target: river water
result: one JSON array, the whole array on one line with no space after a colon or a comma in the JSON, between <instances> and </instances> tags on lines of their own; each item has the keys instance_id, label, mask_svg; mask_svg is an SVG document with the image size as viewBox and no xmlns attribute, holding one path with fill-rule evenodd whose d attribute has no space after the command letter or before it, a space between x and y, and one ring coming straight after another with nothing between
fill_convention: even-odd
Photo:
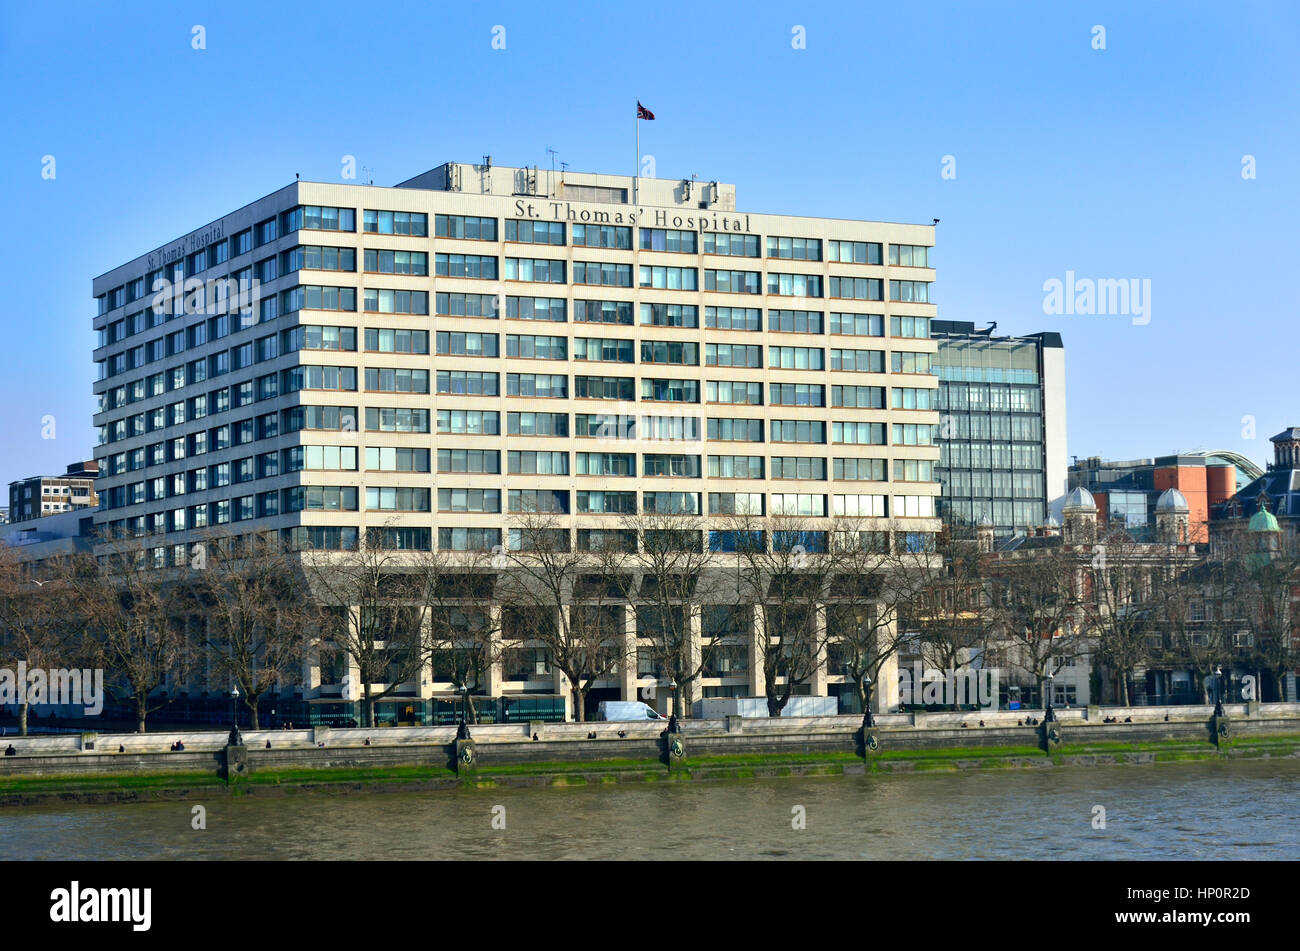
<instances>
[{"instance_id":1,"label":"river water","mask_svg":"<svg viewBox=\"0 0 1300 951\"><path fill-rule=\"evenodd\" d=\"M281 799L218 799L206 804L207 830L191 829L192 802L0 809L0 859L566 859L1293 859L1300 855L1300 760L1259 760L1136 766L988 770L953 773L689 783L304 796ZM1105 828L1094 828L1097 805L1104 808Z\"/></svg>"}]
</instances>

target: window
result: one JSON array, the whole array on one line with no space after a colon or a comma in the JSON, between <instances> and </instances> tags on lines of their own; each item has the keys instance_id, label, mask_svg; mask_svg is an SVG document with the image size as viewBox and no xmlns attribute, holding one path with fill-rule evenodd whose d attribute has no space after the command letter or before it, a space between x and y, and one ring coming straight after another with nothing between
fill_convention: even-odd
<instances>
[{"instance_id":1,"label":"window","mask_svg":"<svg viewBox=\"0 0 1300 951\"><path fill-rule=\"evenodd\" d=\"M884 352L873 350L852 350L831 348L830 353L830 369L834 371L884 373Z\"/></svg>"},{"instance_id":2,"label":"window","mask_svg":"<svg viewBox=\"0 0 1300 951\"><path fill-rule=\"evenodd\" d=\"M753 235L725 234L706 232L703 235L703 253L731 256L760 257L759 236Z\"/></svg>"},{"instance_id":3,"label":"window","mask_svg":"<svg viewBox=\"0 0 1300 951\"><path fill-rule=\"evenodd\" d=\"M931 361L934 354L902 351L893 351L891 355L891 368L893 373L926 374L931 373Z\"/></svg>"},{"instance_id":4,"label":"window","mask_svg":"<svg viewBox=\"0 0 1300 951\"><path fill-rule=\"evenodd\" d=\"M893 428L893 444L898 445L918 445L927 446L934 445L938 427L932 424L894 423Z\"/></svg>"},{"instance_id":5,"label":"window","mask_svg":"<svg viewBox=\"0 0 1300 951\"><path fill-rule=\"evenodd\" d=\"M830 313L830 334L836 334L878 337L884 336L884 319L882 315L839 313Z\"/></svg>"},{"instance_id":6,"label":"window","mask_svg":"<svg viewBox=\"0 0 1300 951\"><path fill-rule=\"evenodd\" d=\"M633 324L633 302L620 301L574 300L574 322L585 322L629 325Z\"/></svg>"},{"instance_id":7,"label":"window","mask_svg":"<svg viewBox=\"0 0 1300 951\"><path fill-rule=\"evenodd\" d=\"M429 488L366 486L366 510L385 511L424 512L430 511L430 492Z\"/></svg>"},{"instance_id":8,"label":"window","mask_svg":"<svg viewBox=\"0 0 1300 951\"><path fill-rule=\"evenodd\" d=\"M565 262L559 260L506 258L504 276L505 280L565 284Z\"/></svg>"},{"instance_id":9,"label":"window","mask_svg":"<svg viewBox=\"0 0 1300 951\"><path fill-rule=\"evenodd\" d=\"M631 265L606 262L584 262L578 261L573 263L572 283L576 284L632 287Z\"/></svg>"},{"instance_id":10,"label":"window","mask_svg":"<svg viewBox=\"0 0 1300 951\"><path fill-rule=\"evenodd\" d=\"M883 495L859 494L851 495L833 495L833 514L838 517L862 517L883 518L888 516L887 497Z\"/></svg>"},{"instance_id":11,"label":"window","mask_svg":"<svg viewBox=\"0 0 1300 951\"><path fill-rule=\"evenodd\" d=\"M640 228L640 250L646 250L687 253L696 253L698 244L697 232L676 230Z\"/></svg>"},{"instance_id":12,"label":"window","mask_svg":"<svg viewBox=\"0 0 1300 951\"><path fill-rule=\"evenodd\" d=\"M709 455L708 460L708 474L710 478L764 479L764 458L760 456L728 455Z\"/></svg>"},{"instance_id":13,"label":"window","mask_svg":"<svg viewBox=\"0 0 1300 951\"><path fill-rule=\"evenodd\" d=\"M480 317L495 320L498 316L498 297L494 295L462 294L455 293L436 293L435 298L436 313L441 316L457 316Z\"/></svg>"},{"instance_id":14,"label":"window","mask_svg":"<svg viewBox=\"0 0 1300 951\"><path fill-rule=\"evenodd\" d=\"M700 515L700 494L695 492L643 492L642 497L643 512L647 513L679 515Z\"/></svg>"},{"instance_id":15,"label":"window","mask_svg":"<svg viewBox=\"0 0 1300 951\"><path fill-rule=\"evenodd\" d=\"M365 368L365 387L367 391L382 392L429 393L429 371L425 369L397 368Z\"/></svg>"},{"instance_id":16,"label":"window","mask_svg":"<svg viewBox=\"0 0 1300 951\"><path fill-rule=\"evenodd\" d=\"M438 547L443 550L462 551L488 551L500 549L501 544L501 529L479 528L461 528L438 528Z\"/></svg>"},{"instance_id":17,"label":"window","mask_svg":"<svg viewBox=\"0 0 1300 951\"><path fill-rule=\"evenodd\" d=\"M300 390L333 390L356 391L356 368L336 366L301 366L283 371L282 392L288 393Z\"/></svg>"},{"instance_id":18,"label":"window","mask_svg":"<svg viewBox=\"0 0 1300 951\"><path fill-rule=\"evenodd\" d=\"M495 411L442 409L437 411L438 433L481 435L499 435L499 412Z\"/></svg>"},{"instance_id":19,"label":"window","mask_svg":"<svg viewBox=\"0 0 1300 951\"><path fill-rule=\"evenodd\" d=\"M811 480L824 481L826 477L826 466L824 458L815 457L772 456L770 462L770 479L803 480Z\"/></svg>"},{"instance_id":20,"label":"window","mask_svg":"<svg viewBox=\"0 0 1300 951\"><path fill-rule=\"evenodd\" d=\"M792 443L825 443L825 425L823 421L815 420L785 420L775 419L770 421L770 441L776 443L783 442Z\"/></svg>"},{"instance_id":21,"label":"window","mask_svg":"<svg viewBox=\"0 0 1300 951\"><path fill-rule=\"evenodd\" d=\"M364 292L364 310L369 312L426 315L428 311L428 293L424 291L391 290L367 288Z\"/></svg>"},{"instance_id":22,"label":"window","mask_svg":"<svg viewBox=\"0 0 1300 951\"><path fill-rule=\"evenodd\" d=\"M885 409L885 388L870 386L837 386L831 386L833 407L847 407L873 409Z\"/></svg>"},{"instance_id":23,"label":"window","mask_svg":"<svg viewBox=\"0 0 1300 951\"><path fill-rule=\"evenodd\" d=\"M885 445L885 424L869 422L832 422L832 443L843 444Z\"/></svg>"},{"instance_id":24,"label":"window","mask_svg":"<svg viewBox=\"0 0 1300 951\"><path fill-rule=\"evenodd\" d=\"M521 374L509 373L507 377L506 396L564 399L568 397L568 377L564 375L532 374Z\"/></svg>"},{"instance_id":25,"label":"window","mask_svg":"<svg viewBox=\"0 0 1300 951\"><path fill-rule=\"evenodd\" d=\"M429 410L420 408L372 407L366 407L366 427L367 431L429 433Z\"/></svg>"},{"instance_id":26,"label":"window","mask_svg":"<svg viewBox=\"0 0 1300 951\"><path fill-rule=\"evenodd\" d=\"M933 497L927 496L906 495L906 496L894 496L894 517L911 517L930 518L934 516Z\"/></svg>"},{"instance_id":27,"label":"window","mask_svg":"<svg viewBox=\"0 0 1300 951\"><path fill-rule=\"evenodd\" d=\"M881 243L869 242L839 241L832 240L827 242L827 260L833 262L878 265L882 264L882 247Z\"/></svg>"},{"instance_id":28,"label":"window","mask_svg":"<svg viewBox=\"0 0 1300 951\"><path fill-rule=\"evenodd\" d=\"M641 308L641 325L692 328L698 328L698 308L694 305L642 303Z\"/></svg>"},{"instance_id":29,"label":"window","mask_svg":"<svg viewBox=\"0 0 1300 951\"><path fill-rule=\"evenodd\" d=\"M755 308L705 307L706 328L724 329L746 331L759 331L761 327L761 311Z\"/></svg>"},{"instance_id":30,"label":"window","mask_svg":"<svg viewBox=\"0 0 1300 951\"><path fill-rule=\"evenodd\" d=\"M710 403L754 405L763 405L762 386L761 382L727 381L707 381L706 386L706 400Z\"/></svg>"},{"instance_id":31,"label":"window","mask_svg":"<svg viewBox=\"0 0 1300 951\"><path fill-rule=\"evenodd\" d=\"M355 232L355 209L314 206L301 206L283 214L283 233L299 230L319 230Z\"/></svg>"},{"instance_id":32,"label":"window","mask_svg":"<svg viewBox=\"0 0 1300 951\"><path fill-rule=\"evenodd\" d=\"M428 257L427 252L368 249L364 253L364 268L366 272L376 273L424 276L428 274ZM348 254L352 256L353 252L349 249Z\"/></svg>"},{"instance_id":33,"label":"window","mask_svg":"<svg viewBox=\"0 0 1300 951\"><path fill-rule=\"evenodd\" d=\"M284 472L303 470L327 470L352 471L357 468L357 448L350 446L312 446L295 447L284 450L285 458Z\"/></svg>"},{"instance_id":34,"label":"window","mask_svg":"<svg viewBox=\"0 0 1300 951\"><path fill-rule=\"evenodd\" d=\"M331 287L303 285L281 292L281 312L286 314L302 309L345 311L356 311L356 292L354 288Z\"/></svg>"},{"instance_id":35,"label":"window","mask_svg":"<svg viewBox=\"0 0 1300 951\"><path fill-rule=\"evenodd\" d=\"M435 215L435 236L439 237L497 241L497 219L493 217L481 217L458 215L440 215Z\"/></svg>"},{"instance_id":36,"label":"window","mask_svg":"<svg viewBox=\"0 0 1300 951\"><path fill-rule=\"evenodd\" d=\"M500 474L499 450L447 449L438 449L438 473L477 473Z\"/></svg>"},{"instance_id":37,"label":"window","mask_svg":"<svg viewBox=\"0 0 1300 951\"><path fill-rule=\"evenodd\" d=\"M816 384L774 383L769 385L769 405L806 406L820 407L825 405L824 385Z\"/></svg>"},{"instance_id":38,"label":"window","mask_svg":"<svg viewBox=\"0 0 1300 951\"><path fill-rule=\"evenodd\" d=\"M508 452L508 472L512 474L569 475L569 457L567 452L526 451L512 450Z\"/></svg>"},{"instance_id":39,"label":"window","mask_svg":"<svg viewBox=\"0 0 1300 951\"><path fill-rule=\"evenodd\" d=\"M561 222L551 222L509 220L505 221L505 242L544 244L562 246L565 242L565 225Z\"/></svg>"},{"instance_id":40,"label":"window","mask_svg":"<svg viewBox=\"0 0 1300 951\"><path fill-rule=\"evenodd\" d=\"M764 512L764 497L762 493L708 493L709 515L751 515L762 516Z\"/></svg>"},{"instance_id":41,"label":"window","mask_svg":"<svg viewBox=\"0 0 1300 951\"><path fill-rule=\"evenodd\" d=\"M642 390L641 399L649 401L667 401L695 403L699 403L699 381L691 380L659 379L642 379Z\"/></svg>"},{"instance_id":42,"label":"window","mask_svg":"<svg viewBox=\"0 0 1300 951\"><path fill-rule=\"evenodd\" d=\"M572 245L580 246L627 250L631 250L631 227L603 225L572 224Z\"/></svg>"},{"instance_id":43,"label":"window","mask_svg":"<svg viewBox=\"0 0 1300 951\"><path fill-rule=\"evenodd\" d=\"M367 328L365 332L365 349L372 352L393 353L424 354L429 353L428 332L423 330L392 329L386 328Z\"/></svg>"},{"instance_id":44,"label":"window","mask_svg":"<svg viewBox=\"0 0 1300 951\"><path fill-rule=\"evenodd\" d=\"M761 531L718 531L710 530L708 540L710 552L763 551L766 545L765 533Z\"/></svg>"},{"instance_id":45,"label":"window","mask_svg":"<svg viewBox=\"0 0 1300 951\"><path fill-rule=\"evenodd\" d=\"M823 296L822 291L822 278L818 275L810 275L778 273L768 272L767 293L771 295L776 295L819 298Z\"/></svg>"},{"instance_id":46,"label":"window","mask_svg":"<svg viewBox=\"0 0 1300 951\"><path fill-rule=\"evenodd\" d=\"M937 408L934 398L938 390L895 387L892 391L892 406L896 409L928 410Z\"/></svg>"},{"instance_id":47,"label":"window","mask_svg":"<svg viewBox=\"0 0 1300 951\"><path fill-rule=\"evenodd\" d=\"M438 253L435 257L435 275L442 276L489 280L497 280L497 257L490 256Z\"/></svg>"},{"instance_id":48,"label":"window","mask_svg":"<svg viewBox=\"0 0 1300 951\"><path fill-rule=\"evenodd\" d=\"M512 435L569 436L568 415L561 413L509 412L507 416L507 434Z\"/></svg>"},{"instance_id":49,"label":"window","mask_svg":"<svg viewBox=\"0 0 1300 951\"><path fill-rule=\"evenodd\" d=\"M911 281L900 281L890 280L890 300L902 302L930 302L928 291L931 282Z\"/></svg>"},{"instance_id":50,"label":"window","mask_svg":"<svg viewBox=\"0 0 1300 951\"><path fill-rule=\"evenodd\" d=\"M496 358L499 354L498 347L498 335L493 333L459 332L437 331L436 336L436 354L441 355Z\"/></svg>"},{"instance_id":51,"label":"window","mask_svg":"<svg viewBox=\"0 0 1300 951\"><path fill-rule=\"evenodd\" d=\"M883 283L881 279L873 278L862 278L843 276L830 276L828 297L834 298L879 301L883 299Z\"/></svg>"},{"instance_id":52,"label":"window","mask_svg":"<svg viewBox=\"0 0 1300 951\"><path fill-rule=\"evenodd\" d=\"M589 491L577 491L577 512L584 514L637 514L636 497L635 492Z\"/></svg>"},{"instance_id":53,"label":"window","mask_svg":"<svg viewBox=\"0 0 1300 951\"><path fill-rule=\"evenodd\" d=\"M894 462L894 480L910 482L933 482L933 462L928 460L897 459Z\"/></svg>"},{"instance_id":54,"label":"window","mask_svg":"<svg viewBox=\"0 0 1300 951\"><path fill-rule=\"evenodd\" d=\"M770 513L775 516L809 516L824 517L826 513L826 496L817 494L781 493L772 493L770 497Z\"/></svg>"},{"instance_id":55,"label":"window","mask_svg":"<svg viewBox=\"0 0 1300 951\"><path fill-rule=\"evenodd\" d=\"M927 339L930 337L930 318L923 317L893 316L890 320L890 334L894 337L903 337Z\"/></svg>"},{"instance_id":56,"label":"window","mask_svg":"<svg viewBox=\"0 0 1300 951\"><path fill-rule=\"evenodd\" d=\"M704 274L704 290L722 293L761 294L760 273L752 271L729 271L705 269Z\"/></svg>"},{"instance_id":57,"label":"window","mask_svg":"<svg viewBox=\"0 0 1300 951\"><path fill-rule=\"evenodd\" d=\"M506 356L525 359L560 360L567 360L567 338L554 336L516 335L506 335Z\"/></svg>"},{"instance_id":58,"label":"window","mask_svg":"<svg viewBox=\"0 0 1300 951\"><path fill-rule=\"evenodd\" d=\"M576 457L576 475L636 477L636 454L622 453L577 452Z\"/></svg>"},{"instance_id":59,"label":"window","mask_svg":"<svg viewBox=\"0 0 1300 951\"><path fill-rule=\"evenodd\" d=\"M731 366L757 368L762 366L762 347L757 345L725 344L705 344L705 361L707 366Z\"/></svg>"},{"instance_id":60,"label":"window","mask_svg":"<svg viewBox=\"0 0 1300 951\"><path fill-rule=\"evenodd\" d=\"M823 332L823 314L819 312L795 310L768 310L768 330L774 332L819 334Z\"/></svg>"},{"instance_id":61,"label":"window","mask_svg":"<svg viewBox=\"0 0 1300 951\"><path fill-rule=\"evenodd\" d=\"M929 246L897 245L891 244L889 248L889 264L892 266L929 267L928 255L930 250Z\"/></svg>"},{"instance_id":62,"label":"window","mask_svg":"<svg viewBox=\"0 0 1300 951\"><path fill-rule=\"evenodd\" d=\"M510 489L508 493L508 510L512 513L535 513L548 512L569 514L569 492L565 490L531 489Z\"/></svg>"},{"instance_id":63,"label":"window","mask_svg":"<svg viewBox=\"0 0 1300 951\"><path fill-rule=\"evenodd\" d=\"M887 480L886 467L886 460L877 458L834 458L833 463L833 478L838 481L868 481L883 482Z\"/></svg>"},{"instance_id":64,"label":"window","mask_svg":"<svg viewBox=\"0 0 1300 951\"><path fill-rule=\"evenodd\" d=\"M824 370L824 351L820 348L786 347L768 346L768 364L770 368Z\"/></svg>"},{"instance_id":65,"label":"window","mask_svg":"<svg viewBox=\"0 0 1300 951\"><path fill-rule=\"evenodd\" d=\"M693 268L672 267L641 265L639 269L639 283L641 287L650 288L692 290L698 289L697 282L697 271Z\"/></svg>"},{"instance_id":66,"label":"window","mask_svg":"<svg viewBox=\"0 0 1300 951\"><path fill-rule=\"evenodd\" d=\"M630 402L635 400L635 378L615 377L575 376L574 398L621 400Z\"/></svg>"},{"instance_id":67,"label":"window","mask_svg":"<svg viewBox=\"0 0 1300 951\"><path fill-rule=\"evenodd\" d=\"M709 418L707 422L707 435L709 440L747 442L756 442L760 443L764 441L763 424L762 419L732 418Z\"/></svg>"},{"instance_id":68,"label":"window","mask_svg":"<svg viewBox=\"0 0 1300 951\"><path fill-rule=\"evenodd\" d=\"M437 394L499 396L499 374L476 371L451 371L439 370L436 376Z\"/></svg>"},{"instance_id":69,"label":"window","mask_svg":"<svg viewBox=\"0 0 1300 951\"><path fill-rule=\"evenodd\" d=\"M573 359L577 361L611 362L631 364L635 362L635 342L631 340L623 340L612 338L593 338L579 337L574 339Z\"/></svg>"},{"instance_id":70,"label":"window","mask_svg":"<svg viewBox=\"0 0 1300 951\"><path fill-rule=\"evenodd\" d=\"M817 261L821 261L821 240L813 238L770 236L767 239L767 257L773 258Z\"/></svg>"},{"instance_id":71,"label":"window","mask_svg":"<svg viewBox=\"0 0 1300 951\"><path fill-rule=\"evenodd\" d=\"M366 233L389 234L417 236L427 236L427 213L363 210L363 228Z\"/></svg>"},{"instance_id":72,"label":"window","mask_svg":"<svg viewBox=\"0 0 1300 951\"><path fill-rule=\"evenodd\" d=\"M519 297L506 297L507 318L541 320L556 322L566 322L566 305L564 299Z\"/></svg>"},{"instance_id":73,"label":"window","mask_svg":"<svg viewBox=\"0 0 1300 951\"><path fill-rule=\"evenodd\" d=\"M680 341L650 341L642 340L641 345L641 362L645 363L695 366L699 364L698 344L694 342Z\"/></svg>"},{"instance_id":74,"label":"window","mask_svg":"<svg viewBox=\"0 0 1300 951\"><path fill-rule=\"evenodd\" d=\"M356 330L350 327L311 325L301 325L281 332L281 350L286 353L301 350L356 351Z\"/></svg>"},{"instance_id":75,"label":"window","mask_svg":"<svg viewBox=\"0 0 1300 951\"><path fill-rule=\"evenodd\" d=\"M501 494L499 489L449 488L439 488L438 493L438 511L460 513L499 513L501 509Z\"/></svg>"},{"instance_id":76,"label":"window","mask_svg":"<svg viewBox=\"0 0 1300 951\"><path fill-rule=\"evenodd\" d=\"M645 453L642 458L642 475L646 477L667 477L700 478L700 456L681 454L657 454Z\"/></svg>"}]
</instances>

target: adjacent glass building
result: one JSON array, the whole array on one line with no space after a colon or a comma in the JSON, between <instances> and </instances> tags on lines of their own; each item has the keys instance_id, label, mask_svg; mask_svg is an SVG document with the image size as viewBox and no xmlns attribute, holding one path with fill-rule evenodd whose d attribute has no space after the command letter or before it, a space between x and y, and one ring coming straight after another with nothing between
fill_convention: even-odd
<instances>
[{"instance_id":1,"label":"adjacent glass building","mask_svg":"<svg viewBox=\"0 0 1300 951\"><path fill-rule=\"evenodd\" d=\"M1017 337L995 337L992 327L977 332L972 322L933 320L930 329L938 345L935 361L938 389L940 459L935 473L943 488L938 510L945 523L957 527L975 526L987 517L998 539L1025 532L1060 516L1059 505L1066 489L1064 353L1060 334L1046 332Z\"/></svg>"}]
</instances>

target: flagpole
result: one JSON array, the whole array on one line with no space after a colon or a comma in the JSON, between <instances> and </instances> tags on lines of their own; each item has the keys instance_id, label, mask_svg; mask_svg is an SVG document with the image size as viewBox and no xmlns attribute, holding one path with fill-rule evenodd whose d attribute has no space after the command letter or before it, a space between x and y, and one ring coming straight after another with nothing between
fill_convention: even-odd
<instances>
[{"instance_id":1,"label":"flagpole","mask_svg":"<svg viewBox=\"0 0 1300 951\"><path fill-rule=\"evenodd\" d=\"M639 145L640 104L638 97L636 105L635 120L634 118L636 133L636 158L634 169L633 208L636 208L638 201L639 179L640 150Z\"/></svg>"}]
</instances>

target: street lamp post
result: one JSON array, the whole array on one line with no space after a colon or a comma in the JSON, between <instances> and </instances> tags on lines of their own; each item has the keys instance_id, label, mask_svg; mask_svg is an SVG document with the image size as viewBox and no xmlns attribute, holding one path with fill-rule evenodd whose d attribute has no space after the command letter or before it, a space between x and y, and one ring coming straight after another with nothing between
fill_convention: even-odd
<instances>
[{"instance_id":1,"label":"street lamp post","mask_svg":"<svg viewBox=\"0 0 1300 951\"><path fill-rule=\"evenodd\" d=\"M243 739L237 723L237 705L240 694L237 685L232 687L231 693L232 711L232 728L229 735L229 745L236 746L243 746Z\"/></svg>"},{"instance_id":2,"label":"street lamp post","mask_svg":"<svg viewBox=\"0 0 1300 951\"><path fill-rule=\"evenodd\" d=\"M1045 682L1044 693L1044 722L1051 722L1055 720L1055 716L1051 704L1051 697L1052 687L1054 680L1054 674L1047 672L1044 678Z\"/></svg>"},{"instance_id":3,"label":"street lamp post","mask_svg":"<svg viewBox=\"0 0 1300 951\"><path fill-rule=\"evenodd\" d=\"M864 688L864 710L863 727L874 727L874 722L871 705L871 697L872 679L869 674L863 673L862 681Z\"/></svg>"},{"instance_id":4,"label":"street lamp post","mask_svg":"<svg viewBox=\"0 0 1300 951\"><path fill-rule=\"evenodd\" d=\"M1225 690L1224 683L1224 671L1221 666L1216 669L1217 676L1216 703L1213 714L1216 718L1225 716L1223 704L1223 699Z\"/></svg>"}]
</instances>

